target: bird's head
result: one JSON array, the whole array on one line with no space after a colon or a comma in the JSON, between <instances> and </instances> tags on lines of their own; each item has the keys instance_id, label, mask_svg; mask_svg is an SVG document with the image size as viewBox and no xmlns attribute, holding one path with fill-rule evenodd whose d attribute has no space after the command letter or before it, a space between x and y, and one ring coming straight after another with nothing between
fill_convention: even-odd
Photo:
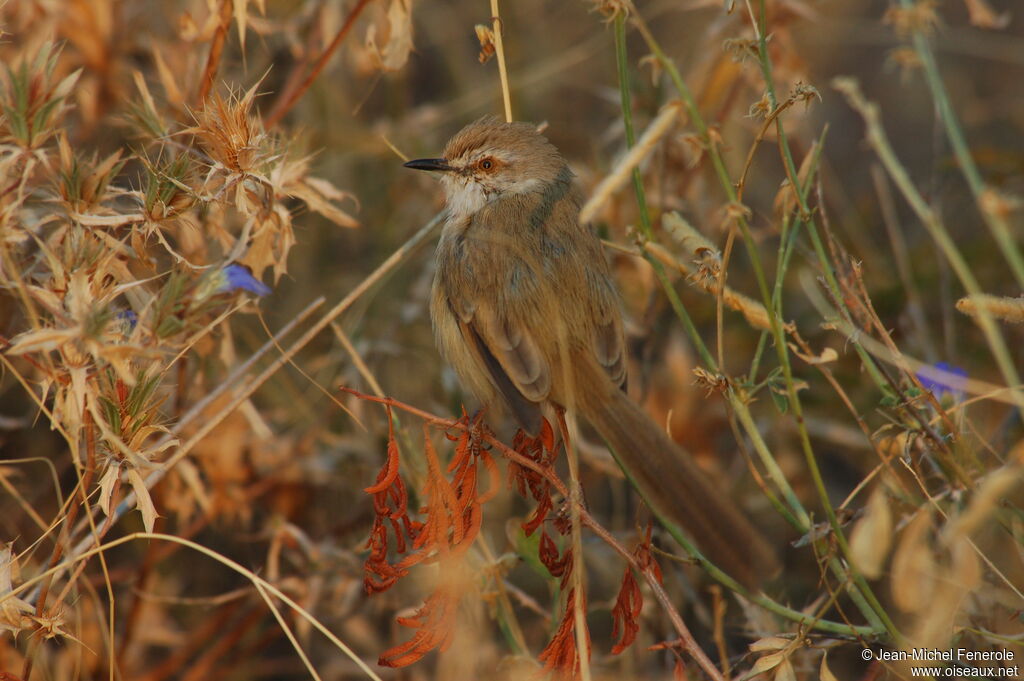
<instances>
[{"instance_id":1,"label":"bird's head","mask_svg":"<svg viewBox=\"0 0 1024 681\"><path fill-rule=\"evenodd\" d=\"M447 143L442 158L418 159L405 163L405 167L440 172L450 212L456 216L473 214L487 203L508 195L545 191L544 188L564 175L566 163L555 147L531 125L524 123L506 123L493 116L486 116L466 126Z\"/></svg>"}]
</instances>

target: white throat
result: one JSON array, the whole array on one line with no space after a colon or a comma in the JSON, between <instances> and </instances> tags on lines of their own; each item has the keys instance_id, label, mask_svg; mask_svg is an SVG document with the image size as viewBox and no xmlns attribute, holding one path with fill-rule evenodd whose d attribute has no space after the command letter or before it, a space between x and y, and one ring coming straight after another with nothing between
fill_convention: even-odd
<instances>
[{"instance_id":1,"label":"white throat","mask_svg":"<svg viewBox=\"0 0 1024 681\"><path fill-rule=\"evenodd\" d=\"M445 178L447 205L451 219L460 221L473 215L486 205L491 198L477 182L467 182L452 178Z\"/></svg>"},{"instance_id":2,"label":"white throat","mask_svg":"<svg viewBox=\"0 0 1024 681\"><path fill-rule=\"evenodd\" d=\"M445 186L447 206L452 219L461 220L472 216L488 203L502 195L517 194L523 194L539 191L543 183L538 178L529 178L516 181L505 185L500 190L493 188L487 190L478 182L465 180L460 177L443 177L443 182Z\"/></svg>"}]
</instances>

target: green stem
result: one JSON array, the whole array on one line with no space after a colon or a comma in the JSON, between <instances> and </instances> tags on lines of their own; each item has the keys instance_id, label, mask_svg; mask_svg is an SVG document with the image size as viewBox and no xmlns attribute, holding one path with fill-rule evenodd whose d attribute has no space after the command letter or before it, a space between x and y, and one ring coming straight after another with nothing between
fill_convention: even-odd
<instances>
[{"instance_id":1,"label":"green stem","mask_svg":"<svg viewBox=\"0 0 1024 681\"><path fill-rule=\"evenodd\" d=\"M776 336L777 353L783 370L794 417L797 422L801 445L807 465L820 500L841 553L849 563L848 572L861 596L871 608L861 611L871 620L869 612L873 612L897 642L902 639L896 627L864 578L853 565L850 546L830 500L810 439L803 416L802 407L794 382L788 353L780 329ZM830 287L838 301L843 301L838 283L826 255L804 194L800 187L798 173L781 119L776 121L779 147L782 153L788 176L796 189L796 195L802 215L808 216L807 227ZM767 49L765 1L760 1L761 18L757 33L759 58L770 102L773 109L778 106L770 60ZM777 316L771 314L773 333L780 322ZM845 570L833 563L833 569L839 577ZM767 293L765 284L765 306L771 306L771 297ZM749 228L741 222L741 226L746 241ZM861 357L868 360L865 366L873 364L866 352ZM755 275L760 269L755 267Z\"/></svg>"},{"instance_id":2,"label":"green stem","mask_svg":"<svg viewBox=\"0 0 1024 681\"><path fill-rule=\"evenodd\" d=\"M759 433L747 407L733 391L729 390L725 393L732 407L740 417L770 477L779 488L800 522L800 529L806 533L810 528L809 517ZM716 363L672 285L662 264L646 251L645 256L654 269L673 308L693 342L705 364L713 371L719 371ZM635 143L626 48L624 17L619 16L614 23L614 36L623 116L627 143L630 147ZM634 169L633 180L639 211L642 236L653 241L653 233L647 207L642 179L638 170ZM737 583L733 580L721 581L725 585L731 588ZM712 576L725 574L715 568ZM681 536L677 528L673 536ZM684 545L689 549L693 547L688 542ZM705 564L710 565L705 559L700 558Z\"/></svg>"},{"instance_id":3,"label":"green stem","mask_svg":"<svg viewBox=\"0 0 1024 681\"><path fill-rule=\"evenodd\" d=\"M696 546L690 541L679 527L666 518L654 511L661 523L669 533L683 548L696 564L700 566L709 576L724 586L768 611L799 624L820 631L873 639L886 632L882 626L858 626L846 623L818 619L803 612L785 606L760 593L752 593L726 573L705 558ZM622 467L630 483L635 486L635 482L629 474L626 468ZM618 455L613 449L612 453L618 462Z\"/></svg>"},{"instance_id":4,"label":"green stem","mask_svg":"<svg viewBox=\"0 0 1024 681\"><path fill-rule=\"evenodd\" d=\"M1010 266L1019 287L1024 288L1024 261L1013 237L1008 223L1004 214L987 206L984 194L989 191L978 169L959 124L949 97L944 85L927 37L921 28L913 32L912 41L921 63L930 90L957 162L974 197L983 218ZM904 9L911 8L913 4L910 0L899 0Z\"/></svg>"},{"instance_id":5,"label":"green stem","mask_svg":"<svg viewBox=\"0 0 1024 681\"><path fill-rule=\"evenodd\" d=\"M793 377L781 321L772 304L772 297L749 226L741 215L736 221L740 229L769 318L776 349L785 379L790 403L800 436L801 446L818 494L843 555L850 557L849 546L830 501L813 451ZM735 202L737 194L718 149L709 136L707 127L690 92L674 64L665 54L644 23L637 17L636 24L644 38L678 90L689 112L691 121L702 138L709 156L729 200ZM850 591L851 597L862 613L873 624L880 623L898 640L899 634L863 578L851 570L858 591ZM788 145L784 141L781 124L779 122L780 146L788 162L791 180L801 201L802 215L811 215L803 198ZM838 295L839 287L827 259L823 259L823 267L831 288ZM838 559L832 559L830 566L840 580L846 582L847 570ZM824 256L813 220L808 219L808 224L820 258ZM762 52L762 65L770 85L770 66L765 65L766 55ZM761 49L765 48L762 32Z\"/></svg>"},{"instance_id":6,"label":"green stem","mask_svg":"<svg viewBox=\"0 0 1024 681\"><path fill-rule=\"evenodd\" d=\"M945 256L968 294L977 295L983 293L980 285L941 220L919 193L897 157L880 122L880 116L877 106L866 101L855 82L847 79L836 79L832 84L843 93L853 108L859 112L865 121L867 129L867 139L895 184ZM1011 394L1018 408L1024 411L1024 400L1019 389L1020 378L998 326L986 308L979 306L977 320L1004 379L1011 390Z\"/></svg>"}]
</instances>

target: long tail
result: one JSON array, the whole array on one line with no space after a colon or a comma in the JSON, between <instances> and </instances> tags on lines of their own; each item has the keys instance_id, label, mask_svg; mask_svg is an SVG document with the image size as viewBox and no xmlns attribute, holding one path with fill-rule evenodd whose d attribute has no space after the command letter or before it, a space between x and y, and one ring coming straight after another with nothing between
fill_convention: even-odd
<instances>
[{"instance_id":1,"label":"long tail","mask_svg":"<svg viewBox=\"0 0 1024 681\"><path fill-rule=\"evenodd\" d=\"M622 466L633 480L659 517L678 525L688 532L708 559L747 587L752 589L778 571L779 564L773 550L721 489L715 487L689 454L669 438L639 406L608 380L596 380L600 385L581 386L578 397L580 411L614 449Z\"/></svg>"}]
</instances>

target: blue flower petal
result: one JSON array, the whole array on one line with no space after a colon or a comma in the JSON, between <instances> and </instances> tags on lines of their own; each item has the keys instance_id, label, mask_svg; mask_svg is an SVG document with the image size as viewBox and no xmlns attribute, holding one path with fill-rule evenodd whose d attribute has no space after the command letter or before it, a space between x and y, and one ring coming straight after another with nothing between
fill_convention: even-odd
<instances>
[{"instance_id":1,"label":"blue flower petal","mask_svg":"<svg viewBox=\"0 0 1024 681\"><path fill-rule=\"evenodd\" d=\"M965 369L951 365L946 362L939 362L934 365L934 369L946 373L944 377L934 379L923 372L918 372L917 377L923 387L934 393L936 397L942 398L946 393L957 399L961 396L965 389L968 374Z\"/></svg>"},{"instance_id":2,"label":"blue flower petal","mask_svg":"<svg viewBox=\"0 0 1024 681\"><path fill-rule=\"evenodd\" d=\"M239 290L244 290L259 296L266 296L273 290L254 277L248 267L238 264L229 264L222 269L223 281L218 289L219 293L231 292Z\"/></svg>"}]
</instances>

